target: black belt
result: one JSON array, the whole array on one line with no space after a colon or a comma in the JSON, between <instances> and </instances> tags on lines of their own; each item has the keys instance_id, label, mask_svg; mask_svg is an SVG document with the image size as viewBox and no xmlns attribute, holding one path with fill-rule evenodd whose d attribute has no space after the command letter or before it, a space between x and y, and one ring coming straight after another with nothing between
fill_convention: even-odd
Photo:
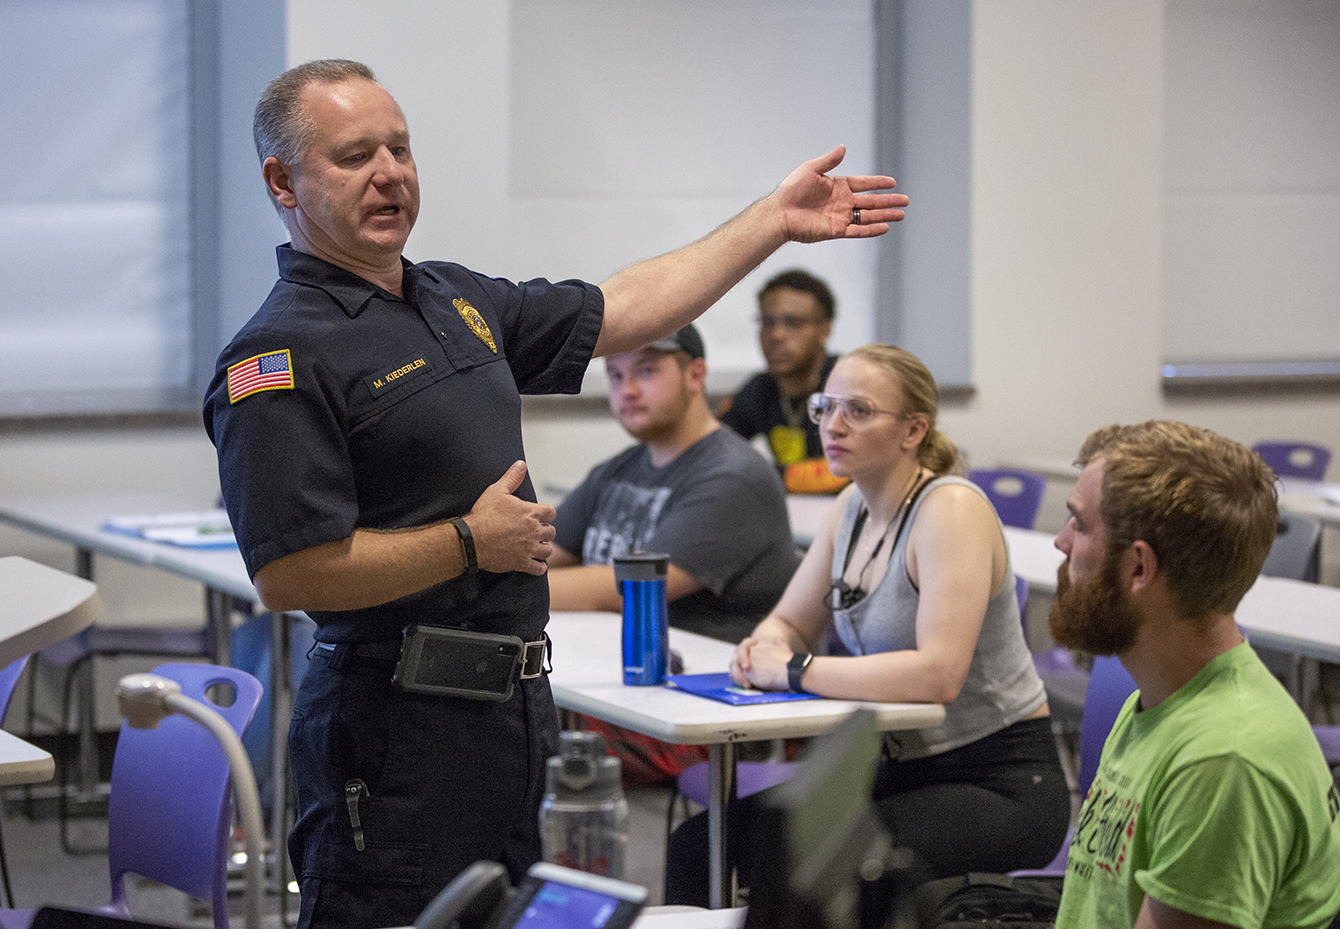
<instances>
[{"instance_id":1,"label":"black belt","mask_svg":"<svg viewBox=\"0 0 1340 929\"><path fill-rule=\"evenodd\" d=\"M361 658L394 663L400 661L404 639L397 638L364 643L343 643L337 644L317 642L316 647L332 654L338 654L340 649L347 649L347 654ZM540 639L524 643L519 679L527 680L539 677L545 672L545 660L552 650L547 647L551 644L546 633Z\"/></svg>"}]
</instances>

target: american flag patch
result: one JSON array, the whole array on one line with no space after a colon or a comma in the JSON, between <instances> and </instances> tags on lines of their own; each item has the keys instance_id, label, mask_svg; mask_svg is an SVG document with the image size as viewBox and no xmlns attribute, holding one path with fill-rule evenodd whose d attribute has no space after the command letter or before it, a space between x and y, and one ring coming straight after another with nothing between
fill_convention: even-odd
<instances>
[{"instance_id":1,"label":"american flag patch","mask_svg":"<svg viewBox=\"0 0 1340 929\"><path fill-rule=\"evenodd\" d=\"M228 391L230 403L234 403L260 391L294 388L294 383L289 350L285 349L258 355L228 367Z\"/></svg>"}]
</instances>

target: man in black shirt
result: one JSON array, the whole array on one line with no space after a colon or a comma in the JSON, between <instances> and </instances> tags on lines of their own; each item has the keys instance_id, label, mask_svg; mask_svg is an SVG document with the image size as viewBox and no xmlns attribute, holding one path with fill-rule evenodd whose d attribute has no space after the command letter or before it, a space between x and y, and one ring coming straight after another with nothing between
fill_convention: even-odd
<instances>
[{"instance_id":1,"label":"man in black shirt","mask_svg":"<svg viewBox=\"0 0 1340 929\"><path fill-rule=\"evenodd\" d=\"M536 503L521 445L520 393L576 393L590 358L634 350L689 323L784 242L879 236L902 217L907 198L890 193L891 177L829 177L844 155L842 147L799 167L773 192L690 246L622 270L602 283L532 281L516 284L442 261L410 262L402 254L419 209L419 182L404 113L367 67L347 60L298 65L270 83L257 106L253 127L263 179L292 241L278 249L280 280L256 315L221 353L205 404L205 424L217 448L224 495L243 559L268 609L307 611L318 625L311 663L295 701L290 748L298 818L288 845L303 896L299 927L409 925L445 884L476 859L502 861L516 882L539 856L538 812L546 758L557 748L557 717L543 669L554 508ZM413 692L392 681L403 637L415 625L513 637L521 652L496 700Z\"/></svg>"},{"instance_id":2,"label":"man in black shirt","mask_svg":"<svg viewBox=\"0 0 1340 929\"><path fill-rule=\"evenodd\" d=\"M825 282L802 270L795 269L783 272L767 282L759 294L759 341L768 370L753 377L739 390L720 420L748 440L763 433L790 492L834 492L846 483L830 475L824 460L817 425L808 419L805 403L812 392L820 391L837 358L825 352L835 313L835 299Z\"/></svg>"}]
</instances>

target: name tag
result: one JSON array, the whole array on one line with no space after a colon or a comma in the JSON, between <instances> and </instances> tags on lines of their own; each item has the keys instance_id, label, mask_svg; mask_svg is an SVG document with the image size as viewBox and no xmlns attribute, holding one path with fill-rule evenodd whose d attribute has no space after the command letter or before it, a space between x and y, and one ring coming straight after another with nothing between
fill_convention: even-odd
<instances>
[{"instance_id":1,"label":"name tag","mask_svg":"<svg viewBox=\"0 0 1340 929\"><path fill-rule=\"evenodd\" d=\"M389 368L382 372L366 377L365 381L372 396L377 398L389 390L417 377L430 372L431 366L424 355L416 357Z\"/></svg>"}]
</instances>

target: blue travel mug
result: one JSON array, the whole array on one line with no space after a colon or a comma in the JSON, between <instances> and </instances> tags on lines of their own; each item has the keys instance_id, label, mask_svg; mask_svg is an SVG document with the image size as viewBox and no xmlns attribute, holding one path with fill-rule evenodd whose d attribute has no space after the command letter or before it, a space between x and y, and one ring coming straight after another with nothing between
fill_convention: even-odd
<instances>
[{"instance_id":1,"label":"blue travel mug","mask_svg":"<svg viewBox=\"0 0 1340 929\"><path fill-rule=\"evenodd\" d=\"M616 581L623 598L623 642L624 684L632 686L654 686L664 683L668 661L668 614L666 590L669 556L665 554L639 552L614 558Z\"/></svg>"}]
</instances>

